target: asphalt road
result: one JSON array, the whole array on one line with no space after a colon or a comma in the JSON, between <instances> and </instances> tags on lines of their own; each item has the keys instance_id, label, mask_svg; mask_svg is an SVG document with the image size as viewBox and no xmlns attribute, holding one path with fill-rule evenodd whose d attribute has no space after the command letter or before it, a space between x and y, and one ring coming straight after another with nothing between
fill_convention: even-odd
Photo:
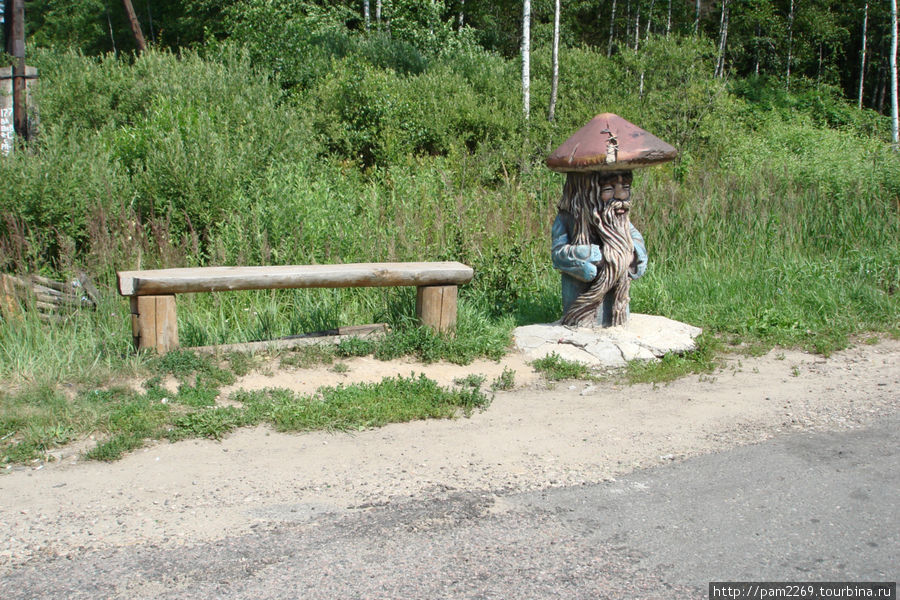
<instances>
[{"instance_id":1,"label":"asphalt road","mask_svg":"<svg viewBox=\"0 0 900 600\"><path fill-rule=\"evenodd\" d=\"M266 508L267 528L212 543L174 548L134 546L64 558L36 559L0 580L0 598L348 598L644 598L707 598L708 581L898 581L900 567L900 418L896 415L870 427L848 431L786 434L765 442L633 473L616 481L529 493L481 492L442 490L412 501L363 507L312 517L305 506L280 505Z\"/></svg>"}]
</instances>

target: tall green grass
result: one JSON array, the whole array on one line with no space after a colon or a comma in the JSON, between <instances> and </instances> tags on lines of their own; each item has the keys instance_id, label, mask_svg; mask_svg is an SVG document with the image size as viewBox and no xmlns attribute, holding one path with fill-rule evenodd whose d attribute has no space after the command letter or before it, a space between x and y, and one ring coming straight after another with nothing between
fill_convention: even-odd
<instances>
[{"instance_id":1,"label":"tall green grass","mask_svg":"<svg viewBox=\"0 0 900 600\"><path fill-rule=\"evenodd\" d=\"M113 292L115 270L213 264L299 264L367 261L458 260L474 266L475 280L461 289L458 341L427 338L414 330L412 289L272 291L179 296L180 339L190 345L265 339L350 324L388 321L398 332L396 347L430 359L442 355L463 361L480 354L494 357L514 324L554 320L559 314L558 276L549 265L549 231L564 178L542 167L542 157L598 111L616 111L680 147L676 163L637 172L633 218L651 250L648 275L633 286L633 310L667 315L724 334L831 351L857 332L898 329L900 160L889 148L879 116L845 107L838 100L808 101L829 91L806 90L803 102L756 102L745 90L735 96L709 71L711 47L697 41L650 42L639 54L624 52L612 58L583 47L565 51L557 120L549 124L536 112L529 125L522 122L516 64L464 44L443 56L418 57L400 42L347 40L317 34L296 42L315 46L321 70L286 78L253 62L254 53L225 45L180 55L151 51L132 61L47 52L34 54L43 76L35 94L41 107L42 133L30 151L0 162L0 176L7 184L0 200L0 268L64 277L86 267L106 294L101 309L49 327L31 316L0 322L0 380L11 381L89 379L143 364L129 352L130 328L127 304ZM549 52L536 48L534 107L546 102ZM814 118L823 105L840 118Z\"/></svg>"}]
</instances>

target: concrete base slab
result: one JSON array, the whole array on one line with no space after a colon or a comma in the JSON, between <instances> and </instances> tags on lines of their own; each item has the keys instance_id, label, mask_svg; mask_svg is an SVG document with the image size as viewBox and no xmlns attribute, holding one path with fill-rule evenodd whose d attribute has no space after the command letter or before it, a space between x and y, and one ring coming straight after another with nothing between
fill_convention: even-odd
<instances>
[{"instance_id":1,"label":"concrete base slab","mask_svg":"<svg viewBox=\"0 0 900 600\"><path fill-rule=\"evenodd\" d=\"M702 333L702 329L661 316L632 313L624 326L605 328L573 328L558 323L529 325L517 328L514 332L514 343L530 362L555 353L562 358L595 367L620 367L632 360L657 360L668 352L682 353L696 349L695 338Z\"/></svg>"}]
</instances>

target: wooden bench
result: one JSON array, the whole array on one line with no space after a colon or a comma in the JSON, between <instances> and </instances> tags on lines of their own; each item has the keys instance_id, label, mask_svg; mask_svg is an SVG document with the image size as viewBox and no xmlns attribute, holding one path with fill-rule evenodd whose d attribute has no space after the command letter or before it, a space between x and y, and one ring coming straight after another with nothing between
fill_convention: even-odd
<instances>
[{"instance_id":1,"label":"wooden bench","mask_svg":"<svg viewBox=\"0 0 900 600\"><path fill-rule=\"evenodd\" d=\"M175 294L242 290L309 288L376 287L417 286L416 312L422 323L442 332L449 331L455 326L457 309L457 286L472 281L473 268L457 262L417 262L413 263L366 263L327 265L186 268L117 272L119 294L130 297L134 343L137 349L153 348L162 354L178 346Z\"/></svg>"}]
</instances>

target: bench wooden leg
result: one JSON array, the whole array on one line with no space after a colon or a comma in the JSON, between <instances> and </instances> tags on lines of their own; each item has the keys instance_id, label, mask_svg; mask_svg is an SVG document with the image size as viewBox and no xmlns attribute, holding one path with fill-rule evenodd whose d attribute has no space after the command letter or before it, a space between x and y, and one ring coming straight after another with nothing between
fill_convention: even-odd
<instances>
[{"instance_id":1,"label":"bench wooden leg","mask_svg":"<svg viewBox=\"0 0 900 600\"><path fill-rule=\"evenodd\" d=\"M179 346L178 336L175 295L160 295L158 296L134 296L130 297L134 343L137 350L153 348L161 355Z\"/></svg>"},{"instance_id":2,"label":"bench wooden leg","mask_svg":"<svg viewBox=\"0 0 900 600\"><path fill-rule=\"evenodd\" d=\"M422 286L417 288L416 313L421 323L434 329L439 332L449 332L455 328L457 315L457 286Z\"/></svg>"}]
</instances>

